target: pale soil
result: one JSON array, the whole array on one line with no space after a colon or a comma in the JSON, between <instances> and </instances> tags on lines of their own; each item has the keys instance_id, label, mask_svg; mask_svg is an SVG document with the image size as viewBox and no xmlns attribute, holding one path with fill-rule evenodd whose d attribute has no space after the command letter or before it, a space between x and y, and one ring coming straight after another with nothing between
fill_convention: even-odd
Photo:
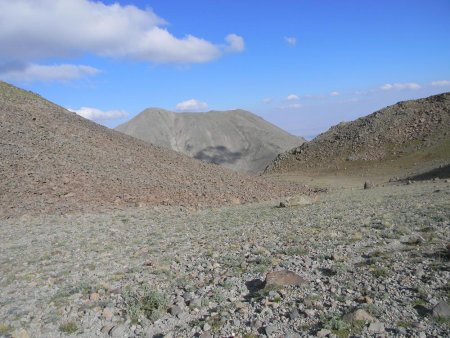
<instances>
[{"instance_id":1,"label":"pale soil","mask_svg":"<svg viewBox=\"0 0 450 338\"><path fill-rule=\"evenodd\" d=\"M61 337L70 332L81 337L103 336L130 337L192 337L207 331L214 336L254 337L258 336L283 337L315 336L322 328L334 329L333 334L347 336L350 332L364 336L449 336L449 321L433 318L429 312L438 302L449 301L450 184L443 180L418 182L408 185L389 185L368 190L356 189L333 189L312 205L275 209L276 202L271 202L191 212L174 208L155 210L132 209L101 214L25 217L0 221L0 335L8 337L21 328L32 337ZM282 269L292 270L307 280L306 285L265 292L257 289L259 280L263 280L267 272ZM341 317L357 308L363 308L384 325L382 333L369 333L369 322L350 327ZM149 320L141 311L146 304L155 310ZM173 315L166 310L175 304L179 307L179 314Z\"/></svg>"}]
</instances>

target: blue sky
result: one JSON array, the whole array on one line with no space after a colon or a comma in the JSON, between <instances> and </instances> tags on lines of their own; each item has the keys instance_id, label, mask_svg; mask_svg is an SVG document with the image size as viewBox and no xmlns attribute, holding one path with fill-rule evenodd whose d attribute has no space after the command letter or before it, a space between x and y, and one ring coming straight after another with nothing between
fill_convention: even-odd
<instances>
[{"instance_id":1,"label":"blue sky","mask_svg":"<svg viewBox=\"0 0 450 338\"><path fill-rule=\"evenodd\" d=\"M129 0L96 2L85 0L0 0L0 79L36 92L54 102L110 127L126 121L148 107L160 107L176 111L247 109L290 132L310 138L341 121L354 119L401 100L423 97L450 90L450 0L418 1L337 1L303 0L263 1L212 0L186 1L147 1Z\"/></svg>"}]
</instances>

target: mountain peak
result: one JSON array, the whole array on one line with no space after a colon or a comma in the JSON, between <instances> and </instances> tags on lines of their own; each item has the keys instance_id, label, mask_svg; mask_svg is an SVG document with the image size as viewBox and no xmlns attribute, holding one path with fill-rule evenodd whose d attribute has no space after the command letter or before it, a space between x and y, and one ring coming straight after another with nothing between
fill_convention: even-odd
<instances>
[{"instance_id":1,"label":"mountain peak","mask_svg":"<svg viewBox=\"0 0 450 338\"><path fill-rule=\"evenodd\" d=\"M260 117L250 112L240 109L225 111L210 111L202 113L187 112L183 113L176 113L156 108L152 108L144 111L131 120L117 127L116 130L151 143L175 150L201 160L223 165L234 170L252 172L256 173L262 171L270 161L274 159L279 153L301 144L303 139L290 134L264 120Z\"/></svg>"}]
</instances>

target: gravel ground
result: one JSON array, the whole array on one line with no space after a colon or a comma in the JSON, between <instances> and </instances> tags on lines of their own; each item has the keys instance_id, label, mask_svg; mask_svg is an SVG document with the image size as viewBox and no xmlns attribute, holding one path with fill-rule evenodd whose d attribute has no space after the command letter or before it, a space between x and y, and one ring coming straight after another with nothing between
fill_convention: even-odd
<instances>
[{"instance_id":1,"label":"gravel ground","mask_svg":"<svg viewBox=\"0 0 450 338\"><path fill-rule=\"evenodd\" d=\"M361 336L448 337L450 332L449 307L450 287L449 283L450 185L447 179L412 183L408 185L394 184L368 189L342 189L323 194L311 204L275 208L275 202L196 211L169 207L149 210L135 209L99 214L27 217L0 221L0 336L13 337L111 336L116 337L254 337ZM303 282L296 286L263 285L266 273L284 269L294 272Z\"/></svg>"}]
</instances>

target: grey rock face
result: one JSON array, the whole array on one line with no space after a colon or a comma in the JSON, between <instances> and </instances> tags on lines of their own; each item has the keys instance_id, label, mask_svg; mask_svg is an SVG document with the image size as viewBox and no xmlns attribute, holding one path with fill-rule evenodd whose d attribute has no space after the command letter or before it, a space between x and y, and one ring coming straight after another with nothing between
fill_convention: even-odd
<instances>
[{"instance_id":1,"label":"grey rock face","mask_svg":"<svg viewBox=\"0 0 450 338\"><path fill-rule=\"evenodd\" d=\"M249 112L243 110L221 111L213 111L206 113L178 113L156 108L151 108L144 111L129 121L117 127L116 130L150 143L172 149L200 160L222 165L235 170L250 172L260 172L280 153L302 144L304 139L292 135Z\"/></svg>"},{"instance_id":2,"label":"grey rock face","mask_svg":"<svg viewBox=\"0 0 450 338\"><path fill-rule=\"evenodd\" d=\"M433 317L446 319L450 319L450 306L445 302L443 301L439 303L432 309L432 313Z\"/></svg>"}]
</instances>

